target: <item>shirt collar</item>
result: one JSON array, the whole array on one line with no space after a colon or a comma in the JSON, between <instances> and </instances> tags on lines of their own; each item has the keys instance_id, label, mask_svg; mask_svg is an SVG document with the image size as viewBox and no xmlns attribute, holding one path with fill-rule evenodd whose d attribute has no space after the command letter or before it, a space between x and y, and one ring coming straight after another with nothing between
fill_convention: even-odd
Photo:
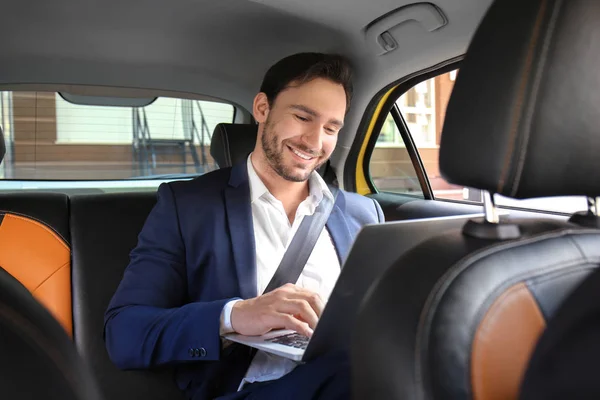
<instances>
[{"instance_id":1,"label":"shirt collar","mask_svg":"<svg viewBox=\"0 0 600 400\"><path fill-rule=\"evenodd\" d=\"M269 192L267 188L262 181L256 172L251 161L251 153L247 160L247 167L249 179L250 187L250 193L251 203L253 203L265 194Z\"/></svg>"},{"instance_id":2,"label":"shirt collar","mask_svg":"<svg viewBox=\"0 0 600 400\"><path fill-rule=\"evenodd\" d=\"M314 170L310 175L308 180L309 186L309 195L315 207L320 203L324 195L333 201L333 195L329 188L321 176ZM269 192L267 188L257 174L251 161L251 154L247 159L247 165L250 187L250 194L251 202L253 203L264 195Z\"/></svg>"}]
</instances>

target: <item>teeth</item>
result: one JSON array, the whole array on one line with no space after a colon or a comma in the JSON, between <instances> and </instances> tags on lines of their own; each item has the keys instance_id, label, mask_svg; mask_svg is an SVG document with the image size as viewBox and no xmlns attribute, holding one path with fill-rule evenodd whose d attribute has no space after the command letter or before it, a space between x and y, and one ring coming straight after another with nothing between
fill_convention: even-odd
<instances>
[{"instance_id":1,"label":"teeth","mask_svg":"<svg viewBox=\"0 0 600 400\"><path fill-rule=\"evenodd\" d=\"M290 147L291 150L297 155L302 158L306 160L309 160L313 158L314 157L307 156L307 155L296 150Z\"/></svg>"}]
</instances>

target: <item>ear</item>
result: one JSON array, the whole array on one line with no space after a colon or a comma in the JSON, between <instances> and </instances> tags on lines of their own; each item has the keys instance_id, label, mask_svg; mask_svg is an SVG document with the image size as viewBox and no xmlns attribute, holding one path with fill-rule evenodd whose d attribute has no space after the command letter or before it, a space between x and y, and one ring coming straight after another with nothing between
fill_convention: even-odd
<instances>
[{"instance_id":1,"label":"ear","mask_svg":"<svg viewBox=\"0 0 600 400\"><path fill-rule=\"evenodd\" d=\"M269 103L267 97L265 93L261 92L256 95L254 99L253 106L253 115L255 120L259 123L264 123L267 119L270 109Z\"/></svg>"}]
</instances>

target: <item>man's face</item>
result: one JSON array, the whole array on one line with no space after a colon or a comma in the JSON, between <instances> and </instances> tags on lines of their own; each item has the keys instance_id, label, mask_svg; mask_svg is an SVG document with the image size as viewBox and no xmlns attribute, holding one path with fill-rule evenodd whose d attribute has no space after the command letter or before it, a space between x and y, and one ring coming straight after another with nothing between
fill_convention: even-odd
<instances>
[{"instance_id":1,"label":"man's face","mask_svg":"<svg viewBox=\"0 0 600 400\"><path fill-rule=\"evenodd\" d=\"M346 95L342 86L327 80L319 78L298 86L293 85L280 92L266 114L266 119L263 119L263 129L260 136L260 144L269 165L278 175L290 181L299 182L307 180L312 171L318 168L327 161L336 146L338 133L342 126L346 108Z\"/></svg>"}]
</instances>

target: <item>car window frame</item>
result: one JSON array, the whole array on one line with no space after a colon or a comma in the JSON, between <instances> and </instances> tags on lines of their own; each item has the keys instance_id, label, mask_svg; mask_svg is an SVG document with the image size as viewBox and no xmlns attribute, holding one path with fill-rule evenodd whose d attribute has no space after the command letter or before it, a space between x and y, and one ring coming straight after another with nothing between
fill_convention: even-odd
<instances>
[{"instance_id":1,"label":"car window frame","mask_svg":"<svg viewBox=\"0 0 600 400\"><path fill-rule=\"evenodd\" d=\"M393 88L384 103L370 136L366 138L362 134L362 140L367 140L362 168L368 186L371 194L382 193L398 194L404 196L411 196L428 200L440 200L454 202L462 204L481 204L479 203L458 201L447 199L437 199L434 194L425 168L417 146L396 103L399 98L409 90L419 83L434 77L459 68L463 57L461 56L436 65L408 76L391 85ZM421 187L422 196L418 196L408 193L399 193L380 191L374 184L370 171L370 163L382 128L388 114L392 115L410 158ZM373 100L381 99L377 97Z\"/></svg>"}]
</instances>

